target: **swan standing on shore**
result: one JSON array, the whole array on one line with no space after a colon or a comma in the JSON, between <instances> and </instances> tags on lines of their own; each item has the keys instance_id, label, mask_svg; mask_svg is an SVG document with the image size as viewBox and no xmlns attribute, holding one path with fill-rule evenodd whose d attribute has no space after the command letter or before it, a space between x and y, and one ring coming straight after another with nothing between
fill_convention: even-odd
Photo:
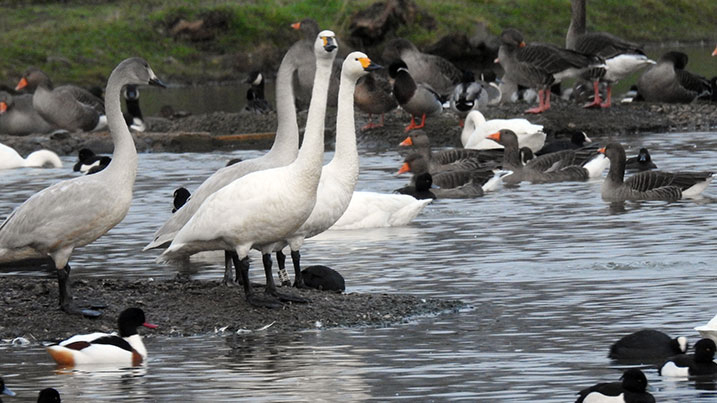
<instances>
[{"instance_id":1,"label":"swan standing on shore","mask_svg":"<svg viewBox=\"0 0 717 403\"><path fill-rule=\"evenodd\" d=\"M147 62L139 57L123 60L113 71L108 81L106 92L106 102L111 136L114 144L113 160L106 169L94 175L78 177L57 183L35 194L11 213L0 227L0 263L47 256L51 258L58 277L60 308L66 312L98 316L100 312L78 309L73 302L70 290L70 268L68 261L74 249L88 244L96 240L124 219L131 204L133 187L136 175L138 160L134 142L122 115L120 101L122 88L128 84L165 86L157 78Z\"/></svg>"},{"instance_id":2,"label":"swan standing on shore","mask_svg":"<svg viewBox=\"0 0 717 403\"><path fill-rule=\"evenodd\" d=\"M27 158L23 158L17 151L10 147L0 143L0 170L24 167L41 167L50 166L56 168L62 168L62 163L58 155L49 150L42 149L31 153Z\"/></svg>"},{"instance_id":3,"label":"swan standing on shore","mask_svg":"<svg viewBox=\"0 0 717 403\"><path fill-rule=\"evenodd\" d=\"M232 259L241 277L247 302L256 306L279 307L275 298L293 300L277 291L271 271L271 258L267 259L275 243L288 239L310 216L316 203L318 186L321 173L324 143L324 124L328 89L332 63L336 55L335 34L331 31L326 30L319 33L314 46L318 54L316 76L322 78L315 81L303 143L296 160L291 165L250 173L236 180L209 196L192 217L175 236L171 244L160 257L159 261L172 262L185 262L190 255L207 250L223 250L232 252ZM262 300L253 293L249 278L249 251L253 248L260 249L264 258L266 282L265 293L271 300Z\"/></svg>"},{"instance_id":4,"label":"swan standing on shore","mask_svg":"<svg viewBox=\"0 0 717 403\"><path fill-rule=\"evenodd\" d=\"M274 251L282 250L286 245L290 247L292 260L295 271L294 287L305 288L301 272L299 250L306 238L312 237L327 230L343 215L351 200L359 174L359 157L357 149L354 113L354 92L357 80L369 72L382 68L375 64L362 52L353 52L347 56L342 65L341 76L338 99L336 139L335 153L331 161L322 168L320 181L318 186L316 203L311 214L298 230L283 242L273 246ZM280 258L279 267L282 271L284 263ZM270 255L265 255L264 259L270 259ZM279 274L286 279L284 274Z\"/></svg>"}]
</instances>

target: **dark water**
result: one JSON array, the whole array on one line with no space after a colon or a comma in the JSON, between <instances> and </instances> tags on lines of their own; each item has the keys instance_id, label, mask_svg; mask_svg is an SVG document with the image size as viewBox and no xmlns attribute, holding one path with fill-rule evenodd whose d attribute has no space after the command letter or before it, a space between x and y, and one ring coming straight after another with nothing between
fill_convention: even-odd
<instances>
[{"instance_id":1,"label":"dark water","mask_svg":"<svg viewBox=\"0 0 717 403\"><path fill-rule=\"evenodd\" d=\"M167 89L147 88L141 90L141 105L145 116L158 116L162 105L171 105L176 110L182 110L198 114L215 111L238 112L242 110L246 103L246 92L250 85L241 82L247 77L237 76L237 82L217 85L190 87L171 87ZM658 60L661 55L671 50L680 50L689 55L688 71L708 77L717 76L717 57L711 57L711 53L714 48L714 43L706 43L701 46L686 46L668 44L656 45L646 48L646 54L654 60ZM619 96L628 90L635 83L642 72L638 72L626 78L616 85L614 89L614 95ZM274 103L275 89L273 80L267 81L265 93L267 99ZM161 76L160 68L158 67L157 74Z\"/></svg>"},{"instance_id":2,"label":"dark water","mask_svg":"<svg viewBox=\"0 0 717 403\"><path fill-rule=\"evenodd\" d=\"M44 386L58 387L66 401L354 401L373 400L573 402L575 392L599 381L616 381L624 368L605 358L610 344L623 335L647 326L690 338L691 346L699 337L692 327L706 323L716 312L717 209L715 183L707 189L703 198L692 201L627 203L623 209L613 209L599 198L600 182L529 185L499 191L476 200L441 200L433 203L408 227L330 232L306 242L302 251L305 264L325 264L340 270L347 280L347 292L398 293L462 299L472 306L462 312L422 318L384 328L322 329L279 335L270 330L238 334L214 334L183 338L145 336L150 359L140 368L86 368L59 372L42 346L0 343L0 375L27 402ZM252 151L233 154L141 154L133 205L127 218L107 235L72 254L74 276L173 277L176 269L154 263L158 251L140 252L156 228L170 214L171 192L180 184L194 190L203 179L235 155L249 158L261 153ZM717 133L669 133L630 138L626 143L630 155L642 146L648 147L660 169L712 169L717 159ZM15 169L0 174L0 216L6 216L12 208L36 191L60 179L71 177L71 158L65 158L65 169ZM360 189L387 192L404 184L407 178L393 176L402 158L393 150L377 153L362 152ZM716 401L717 392L697 389L693 381L661 379L653 368L644 370L660 402ZM197 265L195 278L219 279L222 256L209 254ZM36 277L45 275L34 270L3 275Z\"/></svg>"}]
</instances>

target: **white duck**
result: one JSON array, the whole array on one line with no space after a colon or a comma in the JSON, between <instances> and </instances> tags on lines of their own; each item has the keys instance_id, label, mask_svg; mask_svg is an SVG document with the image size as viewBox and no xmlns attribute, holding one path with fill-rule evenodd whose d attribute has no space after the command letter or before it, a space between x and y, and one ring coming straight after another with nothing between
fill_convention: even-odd
<instances>
[{"instance_id":1,"label":"white duck","mask_svg":"<svg viewBox=\"0 0 717 403\"><path fill-rule=\"evenodd\" d=\"M315 81L303 143L296 160L289 165L250 173L234 181L209 196L192 217L175 236L169 247L160 257L160 261L184 261L193 254L207 250L219 250L232 251L233 264L239 269L247 301L254 306L278 307L275 297L284 298L276 289L271 271L270 260L268 266L265 258L266 292L273 300L263 301L253 294L248 275L249 265L248 253L253 248L260 249L264 257L273 251L274 244L290 238L309 217L315 206L323 158L324 124L327 97L331 68L336 52L321 52L321 48L335 44L335 36L333 32L327 30L320 32L314 46L318 51L316 75L323 78Z\"/></svg>"},{"instance_id":2,"label":"white duck","mask_svg":"<svg viewBox=\"0 0 717 403\"><path fill-rule=\"evenodd\" d=\"M78 177L57 183L35 194L13 212L0 227L0 263L49 256L57 270L60 306L65 312L98 316L98 311L80 311L74 306L70 292L70 268L67 263L74 249L92 243L124 219L131 204L133 187L137 169L137 154L133 140L121 112L120 101L122 87L128 84L144 85L149 84L163 86L145 60L137 57L123 60L113 71L108 81L105 98L111 135L114 145L112 161L106 169L94 175Z\"/></svg>"},{"instance_id":3,"label":"white duck","mask_svg":"<svg viewBox=\"0 0 717 403\"><path fill-rule=\"evenodd\" d=\"M118 318L119 335L97 332L89 334L77 335L61 342L57 345L50 346L46 349L58 365L71 366L86 364L120 364L136 366L142 363L147 358L147 351L136 328L142 326L153 329L158 326L146 321L144 312L139 308L128 308L121 312Z\"/></svg>"},{"instance_id":4,"label":"white duck","mask_svg":"<svg viewBox=\"0 0 717 403\"><path fill-rule=\"evenodd\" d=\"M295 271L295 278L294 287L305 288L301 272L299 250L306 238L312 237L327 230L340 218L348 206L355 188L359 172L359 157L357 149L354 113L354 92L357 80L369 72L382 67L375 64L362 52L353 52L346 57L342 65L338 101L336 139L335 153L331 161L323 167L317 193L317 200L311 215L291 237L273 247L274 251L279 251L288 245L291 250L291 256ZM278 257L278 261L282 283L288 281L283 265L282 257Z\"/></svg>"},{"instance_id":5,"label":"white duck","mask_svg":"<svg viewBox=\"0 0 717 403\"><path fill-rule=\"evenodd\" d=\"M412 196L400 194L388 194L373 192L355 191L347 209L340 218L330 229L335 230L341 230L375 228L401 226L408 225L433 199L418 200Z\"/></svg>"},{"instance_id":6,"label":"white duck","mask_svg":"<svg viewBox=\"0 0 717 403\"><path fill-rule=\"evenodd\" d=\"M528 147L534 152L540 150L545 143L546 135L543 131L543 126L531 123L530 121L521 118L507 119L498 119L486 120L483 114L477 110L473 110L467 115L464 126L461 133L461 141L464 147L470 149L488 149L503 148L502 146L486 138L488 136L502 129L507 129L512 131L518 136L519 147Z\"/></svg>"},{"instance_id":7,"label":"white duck","mask_svg":"<svg viewBox=\"0 0 717 403\"><path fill-rule=\"evenodd\" d=\"M62 167L62 163L58 155L50 150L42 149L29 154L27 158L23 158L17 151L10 147L0 143L0 170L24 167L41 167L50 166L56 168Z\"/></svg>"},{"instance_id":8,"label":"white duck","mask_svg":"<svg viewBox=\"0 0 717 403\"><path fill-rule=\"evenodd\" d=\"M143 250L161 247L170 243L176 234L190 219L209 196L233 181L249 173L262 170L288 165L296 159L299 143L299 130L297 122L292 79L297 66L292 63L297 59L287 51L277 72L276 91L276 96L278 123L275 140L269 152L259 158L244 160L238 163L220 169L206 179L192 195L191 199L174 214L155 232L153 240ZM322 54L331 53L336 46L332 41L330 50L323 46L314 48L317 58ZM224 281L228 283L229 279L225 277ZM316 76L321 79L327 78Z\"/></svg>"}]
</instances>

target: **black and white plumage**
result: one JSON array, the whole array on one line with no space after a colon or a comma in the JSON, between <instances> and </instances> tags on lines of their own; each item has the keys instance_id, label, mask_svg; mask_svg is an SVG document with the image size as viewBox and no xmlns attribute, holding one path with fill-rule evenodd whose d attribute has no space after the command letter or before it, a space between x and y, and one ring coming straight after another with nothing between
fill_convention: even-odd
<instances>
[{"instance_id":1,"label":"black and white plumage","mask_svg":"<svg viewBox=\"0 0 717 403\"><path fill-rule=\"evenodd\" d=\"M543 155L532 159L524 164L521 158L517 138L512 131L504 129L487 137L499 143L504 146L503 169L513 171L513 174L505 178L505 184L517 184L523 181L528 181L534 183L543 183L569 181L583 181L599 176L604 169L603 157L590 158L590 153L584 154L579 154L573 150L564 150Z\"/></svg>"},{"instance_id":2,"label":"black and white plumage","mask_svg":"<svg viewBox=\"0 0 717 403\"><path fill-rule=\"evenodd\" d=\"M610 107L612 85L629 75L655 62L647 57L640 45L624 40L607 32L598 32L586 33L585 27L586 17L586 0L572 0L572 16L566 39L566 48L582 53L599 57L605 61L605 67L599 67L588 69L584 72L583 77L593 82L594 92L594 101L585 107ZM607 93L605 102L601 102L600 89L600 81L607 84Z\"/></svg>"},{"instance_id":3,"label":"black and white plumage","mask_svg":"<svg viewBox=\"0 0 717 403\"><path fill-rule=\"evenodd\" d=\"M651 362L663 360L668 357L679 354L683 354L687 351L688 345L687 338L682 336L676 338L672 338L666 334L660 331L652 329L643 329L636 332L624 336L612 345L609 352L608 357L617 360L622 360L640 362Z\"/></svg>"},{"instance_id":4,"label":"black and white plumage","mask_svg":"<svg viewBox=\"0 0 717 403\"><path fill-rule=\"evenodd\" d=\"M525 113L540 113L550 108L550 87L568 77L577 77L588 68L604 65L603 61L598 57L587 55L548 44L534 43L527 45L524 41L523 36L517 29L507 29L500 35L501 43L498 60L505 71L505 76L508 81L531 88L538 89L539 95L539 107L529 109Z\"/></svg>"},{"instance_id":5,"label":"black and white plumage","mask_svg":"<svg viewBox=\"0 0 717 403\"><path fill-rule=\"evenodd\" d=\"M413 129L424 128L426 117L441 112L443 109L439 94L429 86L418 82L414 79L408 70L406 63L400 61L392 64L389 68L389 74L394 80L393 89L393 93L399 105L407 112L411 115L411 122L405 129L406 132ZM416 116L421 116L421 123L416 125L415 121Z\"/></svg>"},{"instance_id":6,"label":"black and white plumage","mask_svg":"<svg viewBox=\"0 0 717 403\"><path fill-rule=\"evenodd\" d=\"M135 85L129 85L124 88L123 94L127 111L124 115L126 123L131 131L138 132L142 132L146 131L147 127L143 117L139 102L139 88Z\"/></svg>"},{"instance_id":7,"label":"black and white plumage","mask_svg":"<svg viewBox=\"0 0 717 403\"><path fill-rule=\"evenodd\" d=\"M651 156L647 148L641 148L636 156L630 157L626 159L626 163L625 167L626 171L646 171L648 170L657 169L656 164L652 160Z\"/></svg>"},{"instance_id":8,"label":"black and white plumage","mask_svg":"<svg viewBox=\"0 0 717 403\"><path fill-rule=\"evenodd\" d=\"M502 95L501 91L496 84L475 79L474 73L466 69L463 73L463 77L460 83L456 85L450 97L450 108L458 114L462 125L465 118L471 110L476 110L484 106L497 104L500 100Z\"/></svg>"},{"instance_id":9,"label":"black and white plumage","mask_svg":"<svg viewBox=\"0 0 717 403\"><path fill-rule=\"evenodd\" d=\"M652 102L685 103L691 102L699 97L711 98L712 88L710 82L705 78L685 70L688 62L688 57L684 52L670 51L662 55L657 64L651 67L642 74L637 82L638 93L645 101Z\"/></svg>"},{"instance_id":10,"label":"black and white plumage","mask_svg":"<svg viewBox=\"0 0 717 403\"><path fill-rule=\"evenodd\" d=\"M259 71L252 71L244 82L251 85L246 94L246 104L244 108L244 111L260 114L271 112L273 109L265 97L264 93L265 81L263 74Z\"/></svg>"},{"instance_id":11,"label":"black and white plumage","mask_svg":"<svg viewBox=\"0 0 717 403\"><path fill-rule=\"evenodd\" d=\"M112 158L104 156L96 155L91 149L83 148L78 151L78 160L73 167L73 171L78 172L87 173L93 168L102 166L103 167L108 165Z\"/></svg>"},{"instance_id":12,"label":"black and white plumage","mask_svg":"<svg viewBox=\"0 0 717 403\"><path fill-rule=\"evenodd\" d=\"M581 390L578 394L579 396L575 403L603 402L644 403L654 403L656 398L646 391L647 385L647 378L641 370L633 368L625 371L621 377L621 382L599 383L591 387Z\"/></svg>"},{"instance_id":13,"label":"black and white plumage","mask_svg":"<svg viewBox=\"0 0 717 403\"><path fill-rule=\"evenodd\" d=\"M593 142L592 141L585 132L575 132L571 134L570 140L555 140L549 143L546 143L541 149L534 153L537 156L564 150L579 149L581 148L587 143Z\"/></svg>"},{"instance_id":14,"label":"black and white plumage","mask_svg":"<svg viewBox=\"0 0 717 403\"><path fill-rule=\"evenodd\" d=\"M602 198L607 201L644 200L658 200L673 201L688 197L695 197L704 191L713 178L713 173L708 171L698 172L678 172L648 171L640 172L626 179L624 178L626 158L624 149L621 144L614 142L599 150L610 160L610 167L601 189Z\"/></svg>"},{"instance_id":15,"label":"black and white plumage","mask_svg":"<svg viewBox=\"0 0 717 403\"><path fill-rule=\"evenodd\" d=\"M433 183L431 174L427 172L423 172L423 173L416 175L413 181L414 185L410 185L394 190L398 193L412 196L417 199L421 200L428 199L435 199L437 198L436 194L431 191L435 189Z\"/></svg>"},{"instance_id":16,"label":"black and white plumage","mask_svg":"<svg viewBox=\"0 0 717 403\"><path fill-rule=\"evenodd\" d=\"M717 363L713 362L716 348L715 342L711 339L701 339L694 345L694 354L681 354L670 357L658 368L658 373L663 376L683 377L688 376L717 376Z\"/></svg>"},{"instance_id":17,"label":"black and white plumage","mask_svg":"<svg viewBox=\"0 0 717 403\"><path fill-rule=\"evenodd\" d=\"M147 351L137 331L138 326L142 326L153 329L158 326L147 322L143 310L139 308L128 308L121 312L118 318L118 324L119 334L97 333L76 335L46 349L58 365L69 366L88 364L122 364L135 366L140 364L147 356Z\"/></svg>"}]
</instances>

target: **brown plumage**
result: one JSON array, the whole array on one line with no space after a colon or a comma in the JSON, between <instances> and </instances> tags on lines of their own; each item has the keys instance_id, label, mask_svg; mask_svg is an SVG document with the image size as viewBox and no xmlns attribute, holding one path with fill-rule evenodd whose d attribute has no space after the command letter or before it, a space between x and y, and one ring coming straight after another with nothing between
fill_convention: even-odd
<instances>
[{"instance_id":1,"label":"brown plumage","mask_svg":"<svg viewBox=\"0 0 717 403\"><path fill-rule=\"evenodd\" d=\"M610 166L608 174L602 186L601 193L603 199L609 201L642 200L661 200L672 201L697 195L703 191L713 178L713 172L680 172L646 171L638 173L626 179L624 177L626 159L624 147L618 143L610 143L598 151L604 153L610 161Z\"/></svg>"}]
</instances>

